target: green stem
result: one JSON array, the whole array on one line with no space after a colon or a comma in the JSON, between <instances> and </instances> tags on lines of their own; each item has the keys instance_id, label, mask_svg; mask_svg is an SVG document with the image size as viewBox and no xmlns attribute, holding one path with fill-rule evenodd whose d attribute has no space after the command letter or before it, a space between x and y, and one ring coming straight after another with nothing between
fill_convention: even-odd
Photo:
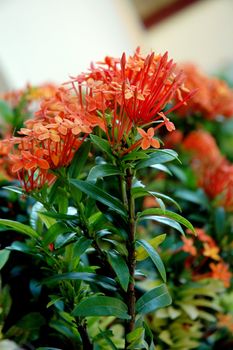
<instances>
[{"instance_id":1,"label":"green stem","mask_svg":"<svg viewBox=\"0 0 233 350\"><path fill-rule=\"evenodd\" d=\"M134 330L136 313L135 308L136 299L135 296L135 272L136 262L135 239L136 228L135 213L135 206L134 199L131 192L132 188L133 174L132 170L129 168L126 172L126 192L128 207L128 226L129 224L128 233L127 248L128 252L128 256L127 263L130 275L130 280L127 292L127 300L128 312L131 318L126 324L125 329L125 348L126 350L129 344L127 340L127 335Z\"/></svg>"}]
</instances>

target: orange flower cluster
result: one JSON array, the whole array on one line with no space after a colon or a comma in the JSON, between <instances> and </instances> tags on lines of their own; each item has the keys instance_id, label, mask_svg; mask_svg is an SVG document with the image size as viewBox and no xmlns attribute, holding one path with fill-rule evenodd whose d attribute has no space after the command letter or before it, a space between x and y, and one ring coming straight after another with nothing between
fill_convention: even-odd
<instances>
[{"instance_id":1,"label":"orange flower cluster","mask_svg":"<svg viewBox=\"0 0 233 350\"><path fill-rule=\"evenodd\" d=\"M69 89L61 88L49 98L44 100L41 104L40 110L35 114L35 119L26 121L25 126L19 132L20 136L12 139L11 144L17 145L17 151L11 155L12 167L13 172L17 172L19 178L25 190L30 191L43 186L46 182L51 183L54 178L49 171L66 166L70 163L75 153L87 135L91 133L95 126L99 126L105 134L114 151L121 155L125 154L140 146L145 150L151 147L160 148L159 142L155 137L155 131L165 124L168 131L174 130L174 126L167 116L171 111L175 110L186 102L193 95L184 86L184 77L182 72L176 72L174 62L168 59L167 53L162 56L152 53L147 56L143 56L138 48L134 55L127 59L124 53L121 59L106 57L104 61L90 66L90 72L81 74L67 83ZM34 90L27 95L34 98L40 95L40 90ZM164 111L167 104L172 102L176 97L177 103Z\"/></svg>"},{"instance_id":2,"label":"orange flower cluster","mask_svg":"<svg viewBox=\"0 0 233 350\"><path fill-rule=\"evenodd\" d=\"M88 73L84 73L72 79L71 83L72 87L76 94L80 99L80 103L92 116L101 115L104 124L107 137L112 146L119 150L125 148L125 154L138 146L143 145L144 150L148 146L159 147L159 142L153 140L154 135L151 128L149 134L141 132L142 138L135 143L129 140L129 135L132 135L132 129L136 132L136 128L140 126L144 127L149 124L155 123L154 132L164 124L169 132L175 128L172 122L169 121L167 115L181 106L193 95L184 86L184 77L182 71L175 73L175 65L172 60L168 60L167 52L163 56L152 53L147 56L143 56L138 48L134 54L127 59L124 53L121 59L109 57L105 58L104 62L100 62L96 65L92 64ZM164 111L165 106L169 103L173 101L176 96L177 103Z\"/></svg>"},{"instance_id":3,"label":"orange flower cluster","mask_svg":"<svg viewBox=\"0 0 233 350\"><path fill-rule=\"evenodd\" d=\"M187 106L183 106L179 111L179 115L186 116L196 114L201 114L204 118L209 119L214 119L220 115L228 118L233 116L233 91L229 88L225 82L220 80L216 78L211 78L207 76L199 70L196 66L191 64L187 64L182 66L183 70L186 75L186 86L191 90L198 89L196 94Z\"/></svg>"},{"instance_id":4,"label":"orange flower cluster","mask_svg":"<svg viewBox=\"0 0 233 350\"><path fill-rule=\"evenodd\" d=\"M214 199L217 205L223 206L226 210L231 211L233 210L233 165L231 164L222 156L214 138L207 132L200 130L191 132L184 140L183 145L184 149L192 152L192 166L197 175L199 184L204 190L210 199Z\"/></svg>"},{"instance_id":5,"label":"orange flower cluster","mask_svg":"<svg viewBox=\"0 0 233 350\"><path fill-rule=\"evenodd\" d=\"M47 84L43 84L38 86L31 86L29 83L25 88L25 89L14 90L3 94L0 94L0 99L4 100L5 101L13 108L17 107L23 98L27 103L27 108L31 109L30 108L30 104L32 104L36 101L39 101L45 98L45 99L49 98L54 95L55 92L57 88L54 84L48 83Z\"/></svg>"},{"instance_id":6,"label":"orange flower cluster","mask_svg":"<svg viewBox=\"0 0 233 350\"><path fill-rule=\"evenodd\" d=\"M212 278L216 279L221 280L226 288L230 287L230 282L232 275L231 271L230 273L227 263L226 265L223 260L219 254L220 250L213 238L206 233L204 229L200 228L196 228L197 238L194 242L193 238L182 237L183 245L181 248L182 251L187 252L190 256L186 261L186 267L192 267L192 276L194 280L199 280L205 278ZM206 263L210 272L199 273L201 268L206 268ZM187 230L187 233L192 233L191 231ZM199 257L198 266L196 264ZM209 264L209 259L211 261Z\"/></svg>"},{"instance_id":7,"label":"orange flower cluster","mask_svg":"<svg viewBox=\"0 0 233 350\"><path fill-rule=\"evenodd\" d=\"M9 164L9 154L11 149L11 145L9 143L2 140L0 140L0 180L4 179L6 180L10 180L12 179L12 175Z\"/></svg>"},{"instance_id":8,"label":"orange flower cluster","mask_svg":"<svg viewBox=\"0 0 233 350\"><path fill-rule=\"evenodd\" d=\"M36 114L36 118L25 122L26 128L22 128L18 133L22 136L13 138L9 142L17 146L17 150L10 157L13 164L12 171L17 173L23 187L27 191L31 191L40 188L46 183L50 184L56 178L48 171L66 166L70 163L74 155L88 134L92 131L93 127L99 124L99 118L92 119L87 113L84 113L78 102L76 97L68 90L60 87L55 95L41 104L41 108Z\"/></svg>"}]
</instances>

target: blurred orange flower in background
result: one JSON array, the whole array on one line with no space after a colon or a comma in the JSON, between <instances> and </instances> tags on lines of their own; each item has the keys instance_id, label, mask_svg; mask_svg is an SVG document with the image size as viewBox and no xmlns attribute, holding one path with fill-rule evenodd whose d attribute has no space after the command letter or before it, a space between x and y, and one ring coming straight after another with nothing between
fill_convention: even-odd
<instances>
[{"instance_id":1,"label":"blurred orange flower in background","mask_svg":"<svg viewBox=\"0 0 233 350\"><path fill-rule=\"evenodd\" d=\"M186 84L187 88L191 90L196 89L198 90L188 105L184 105L179 111L179 115L186 116L196 114L201 114L204 118L209 119L214 119L220 115L228 118L233 116L233 91L229 88L225 82L217 78L209 77L199 70L195 65L191 64L185 64L181 66L186 76Z\"/></svg>"}]
</instances>

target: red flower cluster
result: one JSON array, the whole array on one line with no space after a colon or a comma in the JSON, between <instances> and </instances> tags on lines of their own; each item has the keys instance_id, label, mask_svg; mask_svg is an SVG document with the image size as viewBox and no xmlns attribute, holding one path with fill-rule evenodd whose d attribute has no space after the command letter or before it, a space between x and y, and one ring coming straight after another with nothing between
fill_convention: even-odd
<instances>
[{"instance_id":1,"label":"red flower cluster","mask_svg":"<svg viewBox=\"0 0 233 350\"><path fill-rule=\"evenodd\" d=\"M183 243L181 250L188 253L190 256L186 260L186 268L192 268L192 274L193 280L198 280L206 278L212 278L216 279L221 280L226 288L230 287L230 282L232 274L229 270L228 266L223 260L219 254L220 250L213 238L206 233L204 229L200 228L196 228L195 231L197 234L197 239L191 238L182 237ZM187 233L193 234L188 229Z\"/></svg>"},{"instance_id":2,"label":"red flower cluster","mask_svg":"<svg viewBox=\"0 0 233 350\"><path fill-rule=\"evenodd\" d=\"M172 60L168 60L167 52L163 56L152 53L147 56L143 56L138 48L134 55L127 59L124 53L121 59L106 57L104 62L100 62L95 66L93 63L90 68L90 72L81 74L71 81L72 87L80 99L80 104L93 116L100 115L104 123L105 131L108 139L112 146L118 149L125 148L125 153L143 143L143 148L147 148L148 142L148 137L153 134L151 129L147 135L141 133L142 139L135 143L129 140L129 135L133 135L132 131L136 131L138 126L145 126L149 124L155 124L154 131L165 125L168 131L174 130L174 125L167 117L168 114L186 103L193 93L189 93L184 86L184 77L181 71L175 72L175 65ZM177 97L177 103L164 111L165 107ZM154 147L159 147L159 143L153 141L149 143Z\"/></svg>"},{"instance_id":3,"label":"red flower cluster","mask_svg":"<svg viewBox=\"0 0 233 350\"><path fill-rule=\"evenodd\" d=\"M206 167L200 180L201 185L207 194L210 198L215 200L217 204L224 207L228 211L233 211L233 165L228 163L224 158L222 162L212 168L210 167Z\"/></svg>"},{"instance_id":4,"label":"red flower cluster","mask_svg":"<svg viewBox=\"0 0 233 350\"><path fill-rule=\"evenodd\" d=\"M207 163L207 165L212 164L212 165L218 163L222 160L222 156L218 147L215 140L212 135L207 132L203 130L197 130L188 134L188 136L184 139L182 144L184 149L191 152L192 154L193 162L198 164L196 165L197 167L199 163L199 166Z\"/></svg>"},{"instance_id":5,"label":"red flower cluster","mask_svg":"<svg viewBox=\"0 0 233 350\"><path fill-rule=\"evenodd\" d=\"M136 148L141 147L145 150L151 147L160 148L159 141L155 138L155 131L165 124L168 131L175 130L173 123L169 121L167 114L186 103L193 93L189 93L184 86L184 77L182 73L175 71L175 65L172 60L168 60L167 53L162 56L153 53L147 56L143 56L138 48L134 55L127 58L124 53L121 59L106 57L104 62L100 62L96 65L92 64L88 73L84 73L73 79L68 83L69 89L59 88L53 96L43 101L35 119L27 121L19 133L21 136L10 141L18 147L16 152L11 156L13 171L17 173L26 191L30 191L41 187L46 182L51 182L54 178L48 171L61 167L67 166L71 161L75 153L87 135L91 133L95 126L99 126L105 134L114 151L121 155L129 152ZM178 99L175 106L172 102L174 98ZM172 104L164 110L168 103Z\"/></svg>"},{"instance_id":6,"label":"red flower cluster","mask_svg":"<svg viewBox=\"0 0 233 350\"><path fill-rule=\"evenodd\" d=\"M198 183L204 190L210 199L214 199L217 205L223 206L228 211L233 211L233 165L231 164L222 156L214 138L207 132L202 130L192 132L184 139L183 144L184 149L192 152L192 166L198 178Z\"/></svg>"},{"instance_id":7,"label":"red flower cluster","mask_svg":"<svg viewBox=\"0 0 233 350\"><path fill-rule=\"evenodd\" d=\"M233 91L229 88L225 82L220 80L216 78L210 78L203 73L195 66L191 64L181 66L183 70L186 75L186 84L187 88L191 90L196 89L198 90L194 97L187 106L183 106L179 111L179 115L184 116L195 114L201 114L204 118L209 119L214 119L220 115L228 118L233 116Z\"/></svg>"}]
</instances>

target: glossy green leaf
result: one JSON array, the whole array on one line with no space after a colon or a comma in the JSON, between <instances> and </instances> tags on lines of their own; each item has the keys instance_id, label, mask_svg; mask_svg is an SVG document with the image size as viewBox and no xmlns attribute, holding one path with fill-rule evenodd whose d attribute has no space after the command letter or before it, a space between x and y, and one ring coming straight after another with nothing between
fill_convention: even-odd
<instances>
[{"instance_id":1,"label":"glossy green leaf","mask_svg":"<svg viewBox=\"0 0 233 350\"><path fill-rule=\"evenodd\" d=\"M112 196L106 192L102 189L91 183L90 183L84 181L71 179L70 182L71 186L73 186L79 188L79 189L90 197L102 203L107 206L116 211L123 216L127 216L127 213L125 208L122 203L119 199Z\"/></svg>"},{"instance_id":2,"label":"glossy green leaf","mask_svg":"<svg viewBox=\"0 0 233 350\"><path fill-rule=\"evenodd\" d=\"M74 257L79 257L86 252L87 249L91 246L92 242L92 240L88 239L85 237L80 237L76 243L74 245L73 249L73 253Z\"/></svg>"},{"instance_id":3,"label":"glossy green leaf","mask_svg":"<svg viewBox=\"0 0 233 350\"><path fill-rule=\"evenodd\" d=\"M144 314L146 314L156 310L159 308L165 307L171 304L172 300L168 292L167 288L165 284L161 284L161 285L144 294L137 302L136 305L136 309L137 313Z\"/></svg>"},{"instance_id":4,"label":"glossy green leaf","mask_svg":"<svg viewBox=\"0 0 233 350\"><path fill-rule=\"evenodd\" d=\"M56 239L54 243L54 247L55 249L59 249L59 248L63 247L71 242L73 242L75 240L76 236L76 232L71 232L71 230L67 233L59 234Z\"/></svg>"},{"instance_id":5,"label":"glossy green leaf","mask_svg":"<svg viewBox=\"0 0 233 350\"><path fill-rule=\"evenodd\" d=\"M128 309L126 304L119 299L111 297L103 296L92 296L88 298L81 301L75 308L72 313L75 316L85 317L88 316L113 316L117 317L121 319L130 319L130 316L128 314Z\"/></svg>"},{"instance_id":6,"label":"glossy green leaf","mask_svg":"<svg viewBox=\"0 0 233 350\"><path fill-rule=\"evenodd\" d=\"M125 260L124 259L121 255L114 251L109 251L108 254L108 258L110 263L118 278L120 284L125 291L127 291L129 280L129 270Z\"/></svg>"},{"instance_id":7,"label":"glossy green leaf","mask_svg":"<svg viewBox=\"0 0 233 350\"><path fill-rule=\"evenodd\" d=\"M163 150L156 150L151 154L150 155L149 159L147 159L140 161L137 163L135 168L137 169L141 169L147 167L149 167L155 164L160 164L168 162L178 158L178 156L176 152L171 150L167 150L165 149Z\"/></svg>"},{"instance_id":8,"label":"glossy green leaf","mask_svg":"<svg viewBox=\"0 0 233 350\"><path fill-rule=\"evenodd\" d=\"M165 240L166 236L166 234L161 234L149 240L148 241L149 244L155 249ZM147 251L141 246L138 246L136 250L136 255L137 261L142 261L146 259L149 255Z\"/></svg>"},{"instance_id":9,"label":"glossy green leaf","mask_svg":"<svg viewBox=\"0 0 233 350\"><path fill-rule=\"evenodd\" d=\"M167 210L165 212L158 208L152 208L144 210L142 213L140 213L139 217L141 217L145 215L163 215L183 225L190 230L195 234L195 231L193 225L186 219L180 215L171 211Z\"/></svg>"},{"instance_id":10,"label":"glossy green leaf","mask_svg":"<svg viewBox=\"0 0 233 350\"><path fill-rule=\"evenodd\" d=\"M0 249L0 270L1 270L8 260L10 253L10 251L6 249L2 249L1 251Z\"/></svg>"},{"instance_id":11,"label":"glossy green leaf","mask_svg":"<svg viewBox=\"0 0 233 350\"><path fill-rule=\"evenodd\" d=\"M155 221L160 223L171 227L175 229L181 233L183 236L184 234L184 232L180 224L174 220L164 216L154 215L147 215L149 216L145 216L141 217L141 220L150 220Z\"/></svg>"},{"instance_id":12,"label":"glossy green leaf","mask_svg":"<svg viewBox=\"0 0 233 350\"><path fill-rule=\"evenodd\" d=\"M82 143L82 144L74 156L68 172L70 178L76 178L80 175L87 160L90 149L90 143L88 140Z\"/></svg>"},{"instance_id":13,"label":"glossy green leaf","mask_svg":"<svg viewBox=\"0 0 233 350\"><path fill-rule=\"evenodd\" d=\"M91 169L87 178L87 181L92 182L96 182L97 178L102 177L117 175L119 175L121 174L119 169L115 166L110 164L102 164L94 166L92 169Z\"/></svg>"},{"instance_id":14,"label":"glossy green leaf","mask_svg":"<svg viewBox=\"0 0 233 350\"><path fill-rule=\"evenodd\" d=\"M150 167L155 169L166 173L170 175L172 175L171 170L170 172L169 168L162 164L154 164L150 166Z\"/></svg>"},{"instance_id":15,"label":"glossy green leaf","mask_svg":"<svg viewBox=\"0 0 233 350\"><path fill-rule=\"evenodd\" d=\"M7 247L7 249L21 252L27 254L32 254L36 252L30 247L30 246L25 243L18 241L16 241L12 243L11 246Z\"/></svg>"},{"instance_id":16,"label":"glossy green leaf","mask_svg":"<svg viewBox=\"0 0 233 350\"><path fill-rule=\"evenodd\" d=\"M143 197L149 195L150 195L156 198L156 199L161 198L165 201L169 202L176 206L179 210L180 211L182 211L180 206L174 199L169 196L162 194L163 193L148 190L144 187L136 187L132 188L132 194L135 199L138 198Z\"/></svg>"},{"instance_id":17,"label":"glossy green leaf","mask_svg":"<svg viewBox=\"0 0 233 350\"><path fill-rule=\"evenodd\" d=\"M137 240L137 244L138 244L145 249L156 267L164 282L166 282L166 271L163 263L162 260L156 250L145 240L141 239L142 240Z\"/></svg>"},{"instance_id":18,"label":"glossy green leaf","mask_svg":"<svg viewBox=\"0 0 233 350\"><path fill-rule=\"evenodd\" d=\"M99 275L93 273L83 272L69 272L71 273L67 273L55 275L45 279L44 282L46 284L51 284L64 280L77 280L84 281L91 284L92 283L99 285L104 288L113 291L117 290L116 289L116 282L111 278Z\"/></svg>"},{"instance_id":19,"label":"glossy green leaf","mask_svg":"<svg viewBox=\"0 0 233 350\"><path fill-rule=\"evenodd\" d=\"M52 244L60 234L69 233L73 231L72 228L67 227L64 223L55 223L48 229L43 238L43 244L44 246L48 246L51 242Z\"/></svg>"},{"instance_id":20,"label":"glossy green leaf","mask_svg":"<svg viewBox=\"0 0 233 350\"><path fill-rule=\"evenodd\" d=\"M91 133L90 137L92 142L100 149L104 152L108 154L111 158L113 158L112 151L111 147L108 141L103 139L96 135L92 135Z\"/></svg>"},{"instance_id":21,"label":"glossy green leaf","mask_svg":"<svg viewBox=\"0 0 233 350\"><path fill-rule=\"evenodd\" d=\"M40 237L39 236L36 231L31 228L30 226L23 224L19 222L17 222L10 220L4 219L0 219L0 225L4 226L9 227L14 231L16 231L35 239Z\"/></svg>"}]
</instances>

